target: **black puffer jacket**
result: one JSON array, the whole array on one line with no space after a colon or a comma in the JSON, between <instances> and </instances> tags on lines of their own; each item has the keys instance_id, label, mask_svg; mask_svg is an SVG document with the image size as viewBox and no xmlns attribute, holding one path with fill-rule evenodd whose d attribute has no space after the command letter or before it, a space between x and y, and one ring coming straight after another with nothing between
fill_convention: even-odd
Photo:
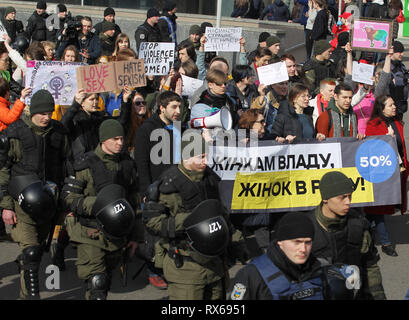
<instances>
[{"instance_id":1,"label":"black puffer jacket","mask_svg":"<svg viewBox=\"0 0 409 320\"><path fill-rule=\"evenodd\" d=\"M11 40L11 43L15 42L17 35L18 35L24 32L24 27L22 22L18 20L10 20L2 19L3 26L4 26Z\"/></svg>"},{"instance_id":2,"label":"black puffer jacket","mask_svg":"<svg viewBox=\"0 0 409 320\"><path fill-rule=\"evenodd\" d=\"M35 10L31 17L28 20L28 22L27 27L25 32L28 39L39 41L49 40L49 38L53 36L52 35L47 29L46 24L46 19L47 19L49 15L45 12L39 16Z\"/></svg>"}]
</instances>

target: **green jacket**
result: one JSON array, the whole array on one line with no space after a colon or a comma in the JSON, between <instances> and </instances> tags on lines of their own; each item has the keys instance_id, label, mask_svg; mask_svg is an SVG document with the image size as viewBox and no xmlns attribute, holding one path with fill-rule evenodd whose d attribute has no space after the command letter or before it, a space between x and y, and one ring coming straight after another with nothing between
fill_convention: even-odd
<instances>
[{"instance_id":1,"label":"green jacket","mask_svg":"<svg viewBox=\"0 0 409 320\"><path fill-rule=\"evenodd\" d=\"M96 199L97 193L95 188L91 170L90 168L86 168L75 173L75 179L79 182L85 184L82 193L70 192L65 199L66 204L71 207L73 201L80 198L84 198L83 204L83 214L92 218L92 208ZM71 231L69 229L71 240L83 243L88 243L96 245L110 251L113 251L118 249L125 245L125 241L110 241L100 232L94 237L98 241L89 241L94 239L90 239L87 235L87 227L80 225L79 221L75 221L70 217L69 219ZM107 154L102 150L100 145L98 145L94 152L103 162L106 168L111 171L119 171L119 155L111 155ZM136 180L131 184L135 186L132 190L128 190L128 200L132 203L138 203L138 197L136 188ZM128 238L131 240L138 241L142 234L136 226Z\"/></svg>"},{"instance_id":2,"label":"green jacket","mask_svg":"<svg viewBox=\"0 0 409 320\"><path fill-rule=\"evenodd\" d=\"M159 267L163 267L166 279L171 282L191 284L202 284L211 283L219 280L224 277L227 269L226 264L225 257L221 256L212 258L201 255L197 252L187 246L187 241L179 237L174 244L178 249L181 255L190 257L195 262L185 262L181 268L176 268L173 260L169 258L168 254L171 244L170 238L162 238L156 246L155 266ZM164 194L160 192L159 203L169 208L169 215L175 218L175 228L176 234L182 235L184 231L183 223L186 218L191 212L184 208L182 199L179 193ZM162 222L169 217L168 214L161 214L160 216L154 217L149 220L146 225L147 229L156 234L160 234L162 229ZM204 173L190 171L184 168L182 164L178 164L178 169L192 181L197 182L201 181L204 177ZM226 220L230 225L232 233L232 242L236 244L243 239L240 231L235 231L227 216Z\"/></svg>"},{"instance_id":3,"label":"green jacket","mask_svg":"<svg viewBox=\"0 0 409 320\"><path fill-rule=\"evenodd\" d=\"M355 116L353 109L350 107L345 114L340 112L340 111L336 105L333 97L329 102L328 104L328 108L327 109L337 113L341 118L343 122L342 131L343 129L343 137L347 137L351 136L350 130L351 124L350 126L351 121L351 117Z\"/></svg>"},{"instance_id":4,"label":"green jacket","mask_svg":"<svg viewBox=\"0 0 409 320\"><path fill-rule=\"evenodd\" d=\"M9 141L8 162L6 164L0 171L0 185L6 188L8 185L11 178L11 167L15 164L21 161L23 154L23 146L20 140L14 138L10 138ZM20 207L17 202L11 196L7 194L3 198L0 202L0 208L12 210L18 214L19 214L19 219L27 222L28 223L32 223L31 219ZM24 115L23 120L26 125L33 130L35 134L39 135L44 137L52 132L52 128L50 125L44 128L36 126L31 120L32 119ZM69 151L69 147L67 135L65 138L62 153L68 155Z\"/></svg>"},{"instance_id":5,"label":"green jacket","mask_svg":"<svg viewBox=\"0 0 409 320\"><path fill-rule=\"evenodd\" d=\"M377 262L379 258L377 250L371 236L369 229L364 230L361 249L363 265L361 267L361 284L363 284L363 291L367 294L371 295L375 300L382 300L386 299L382 283L382 276ZM339 218L327 218L322 212L322 206L320 205L315 210L315 218L319 224L325 231L330 233L339 231L343 229L347 222L347 217ZM314 243L313 245L313 252L314 250Z\"/></svg>"}]
</instances>

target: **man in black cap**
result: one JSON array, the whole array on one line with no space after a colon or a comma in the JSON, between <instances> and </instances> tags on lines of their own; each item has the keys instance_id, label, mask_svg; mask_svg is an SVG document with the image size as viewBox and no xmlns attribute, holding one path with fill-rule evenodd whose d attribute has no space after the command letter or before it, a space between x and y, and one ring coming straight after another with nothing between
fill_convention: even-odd
<instances>
[{"instance_id":1,"label":"man in black cap","mask_svg":"<svg viewBox=\"0 0 409 320\"><path fill-rule=\"evenodd\" d=\"M266 41L271 35L270 33L266 32L261 32L259 36L258 44L256 49L250 52L247 56L247 58L250 65L254 60L258 49L260 48L267 47L267 45Z\"/></svg>"},{"instance_id":2,"label":"man in black cap","mask_svg":"<svg viewBox=\"0 0 409 320\"><path fill-rule=\"evenodd\" d=\"M13 226L11 234L14 241L18 243L22 251L16 260L20 270L21 283L20 294L20 299L39 299L39 267L44 249L44 245L48 235L53 232L52 223L58 211L58 191L62 188L65 175L65 161L69 152L68 141L66 131L60 122L50 119L54 109L54 98L47 90L39 90L31 97L30 115L11 124L5 132L9 142L8 157L8 162L1 170L0 186L7 191L0 204L3 209L2 216L5 223Z\"/></svg>"},{"instance_id":3,"label":"man in black cap","mask_svg":"<svg viewBox=\"0 0 409 320\"><path fill-rule=\"evenodd\" d=\"M405 49L402 43L398 41L393 41L392 45L394 53L391 58L391 66L392 80L389 86L390 94L394 101L397 109L396 111L397 115L395 116L399 119L402 119L403 115L408 109L408 105L407 101L409 96L408 77L407 70L405 66L402 61L404 54Z\"/></svg>"},{"instance_id":4,"label":"man in black cap","mask_svg":"<svg viewBox=\"0 0 409 320\"><path fill-rule=\"evenodd\" d=\"M110 7L107 7L104 11L104 20L96 24L95 25L92 31L95 34L99 36L102 31L103 27L103 24L105 21L113 23L115 27L114 29L115 31L113 36L114 42L116 38L121 32L121 31L120 27L115 23L115 16L116 14L114 9Z\"/></svg>"},{"instance_id":5,"label":"man in black cap","mask_svg":"<svg viewBox=\"0 0 409 320\"><path fill-rule=\"evenodd\" d=\"M386 299L382 283L382 277L377 262L380 259L372 237L370 233L370 224L361 213L358 209L351 209L351 201L354 190L353 181L340 171L330 171L321 178L319 186L322 200L321 204L307 216L313 221L315 231L313 241L312 254L318 258L325 259L329 264L340 263L359 266L362 277L362 287L358 295L360 299L369 299L382 300Z\"/></svg>"},{"instance_id":6,"label":"man in black cap","mask_svg":"<svg viewBox=\"0 0 409 320\"><path fill-rule=\"evenodd\" d=\"M280 219L276 232L276 236L266 253L254 259L246 266L239 271L231 283L229 299L234 300L312 300L335 299L339 293L331 288L329 278L325 269L312 253L313 240L315 233L314 226L306 213L302 212L292 212L285 215ZM349 296L345 280L341 278L341 291L346 292L345 296ZM349 279L353 282L359 282L359 275L355 274ZM346 268L341 264L338 268Z\"/></svg>"},{"instance_id":7,"label":"man in black cap","mask_svg":"<svg viewBox=\"0 0 409 320\"><path fill-rule=\"evenodd\" d=\"M4 15L4 20L1 16L1 20L11 40L11 43L14 43L16 39L17 35L18 35L24 32L24 27L22 22L20 21L15 19L16 17L16 9L10 6L5 8Z\"/></svg>"},{"instance_id":8,"label":"man in black cap","mask_svg":"<svg viewBox=\"0 0 409 320\"><path fill-rule=\"evenodd\" d=\"M36 7L36 9L30 17L29 17L25 33L28 40L43 41L49 39L47 38L48 30L46 24L46 20L49 16L46 10L47 6L45 1L38 1Z\"/></svg>"},{"instance_id":9,"label":"man in black cap","mask_svg":"<svg viewBox=\"0 0 409 320\"><path fill-rule=\"evenodd\" d=\"M110 119L103 121L99 128L99 138L100 144L92 151L88 152L74 163L75 177L69 177L62 192L65 202L72 212L65 219L70 241L77 245L77 273L79 278L86 283L86 300L105 300L110 286L111 274L121 257L121 251L125 246L130 247L130 256L134 255L138 240L137 221L132 219L133 213L138 204L136 189L136 171L134 163L127 153L122 152L124 140L124 131L122 126L117 120ZM112 212L104 216L104 206ZM118 188L125 193L119 192L120 198L117 193ZM100 205L101 201L106 205Z\"/></svg>"},{"instance_id":10,"label":"man in black cap","mask_svg":"<svg viewBox=\"0 0 409 320\"><path fill-rule=\"evenodd\" d=\"M163 42L174 42L176 47L178 45L176 33L177 29L177 25L176 21L177 17L176 14L177 10L176 1L167 0L166 1L163 7L162 15L158 22L158 26L161 34L161 38Z\"/></svg>"},{"instance_id":11,"label":"man in black cap","mask_svg":"<svg viewBox=\"0 0 409 320\"><path fill-rule=\"evenodd\" d=\"M335 64L330 59L332 51L332 47L327 40L319 40L314 42L314 53L312 58L308 62L304 64L303 69L308 80L311 86L311 90L318 94L319 92L320 81L327 78L335 78Z\"/></svg>"},{"instance_id":12,"label":"man in black cap","mask_svg":"<svg viewBox=\"0 0 409 320\"><path fill-rule=\"evenodd\" d=\"M136 52L139 52L141 42L161 42L161 34L157 24L159 20L160 15L159 11L155 8L150 8L147 12L147 18L144 23L137 28L134 35L136 43Z\"/></svg>"},{"instance_id":13,"label":"man in black cap","mask_svg":"<svg viewBox=\"0 0 409 320\"><path fill-rule=\"evenodd\" d=\"M102 24L101 32L99 35L100 44L101 50L101 55L110 56L111 56L115 49L115 24L111 22L107 21L103 21Z\"/></svg>"}]
</instances>

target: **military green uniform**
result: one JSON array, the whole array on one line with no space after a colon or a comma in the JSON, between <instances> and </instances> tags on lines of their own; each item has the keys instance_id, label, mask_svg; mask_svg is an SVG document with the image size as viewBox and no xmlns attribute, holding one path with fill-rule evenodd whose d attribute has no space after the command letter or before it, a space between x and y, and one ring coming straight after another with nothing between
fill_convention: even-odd
<instances>
[{"instance_id":1,"label":"military green uniform","mask_svg":"<svg viewBox=\"0 0 409 320\"><path fill-rule=\"evenodd\" d=\"M138 241L138 233L136 229L128 238L120 239L113 239L106 236L103 232L98 229L95 218L91 212L97 196L97 190L94 178L103 178L107 176L114 183L120 184L128 190L128 199L135 208L138 200L136 190L134 189L136 172L132 169L130 172L124 169L134 162L128 157L118 154L106 154L99 145L93 153L88 153L74 164L75 175L75 179L78 184L83 186L82 190L69 192L65 199L66 203L70 206L73 214L66 217L67 230L71 241L77 245L77 252L78 258L76 262L78 277L83 280L89 280L96 275L101 275L108 284L109 282L110 274L117 264L121 256L121 250L126 245L129 240ZM101 159L107 171L97 175L97 177L94 176L88 161L91 154ZM86 299L97 299L98 295L94 297L89 282L87 288ZM106 293L110 285L108 285L100 290ZM128 166L123 165L125 160L128 164Z\"/></svg>"},{"instance_id":2,"label":"military green uniform","mask_svg":"<svg viewBox=\"0 0 409 320\"><path fill-rule=\"evenodd\" d=\"M206 257L191 248L188 244L183 224L186 218L197 204L206 199L217 199L219 178L208 168L203 172L189 171L181 164L171 168L164 173L162 182L159 186L159 203L165 206L169 210L147 220L146 225L150 231L161 236L161 240L156 245L155 267L163 268L165 278L168 282L168 289L170 300L198 300L225 299L225 284L227 272L225 256ZM234 243L238 244L242 239L240 232L234 232L231 224L229 226ZM177 185L176 190L171 186L174 181ZM177 252L176 258L169 256L175 253L175 248ZM178 261L183 265L177 266ZM196 190L197 192L187 192L192 190Z\"/></svg>"},{"instance_id":3,"label":"military green uniform","mask_svg":"<svg viewBox=\"0 0 409 320\"><path fill-rule=\"evenodd\" d=\"M35 126L30 118L24 116L23 120L19 120L8 127L5 133L9 139L8 161L0 172L0 184L5 192L8 188L9 181L12 177L32 174L36 174L41 180L47 180L55 182L58 186L62 187L64 172L64 161L68 151L68 141L65 130L59 122L52 120L48 126L44 128ZM20 298L39 298L38 277L38 268L41 258L44 243L50 231L52 220L39 222L23 210L17 201L6 193L0 204L1 208L15 211L17 222L12 228L11 234L14 241L18 243L23 252L18 259L21 276L21 283ZM28 261L25 252L29 255L35 257L35 261ZM36 278L29 279L28 272ZM26 280L30 285L26 285Z\"/></svg>"},{"instance_id":4,"label":"military green uniform","mask_svg":"<svg viewBox=\"0 0 409 320\"><path fill-rule=\"evenodd\" d=\"M370 224L364 217L354 210L350 210L347 215L343 217L329 218L322 213L322 204L309 214L315 225L315 236L313 240L312 254L317 257L326 259L331 263L337 262L357 265L360 267L362 283L362 287L360 297L364 299L372 299L381 300L386 299L382 283L382 277L377 262L380 259L370 233Z\"/></svg>"}]
</instances>

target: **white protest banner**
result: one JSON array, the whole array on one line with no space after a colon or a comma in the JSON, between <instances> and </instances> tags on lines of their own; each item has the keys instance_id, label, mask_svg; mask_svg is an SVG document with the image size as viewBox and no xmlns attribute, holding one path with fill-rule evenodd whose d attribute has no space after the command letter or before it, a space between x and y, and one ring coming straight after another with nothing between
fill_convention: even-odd
<instances>
[{"instance_id":1,"label":"white protest banner","mask_svg":"<svg viewBox=\"0 0 409 320\"><path fill-rule=\"evenodd\" d=\"M147 76L162 75L167 75L170 71L172 66L173 66L175 54L175 43L163 43L145 42L141 42L139 50L139 59L144 59L145 73Z\"/></svg>"},{"instance_id":2,"label":"white protest banner","mask_svg":"<svg viewBox=\"0 0 409 320\"><path fill-rule=\"evenodd\" d=\"M193 78L183 75L181 75L182 79L182 95L185 96L192 97L195 91L200 88L203 84L203 81L198 79Z\"/></svg>"},{"instance_id":3,"label":"white protest banner","mask_svg":"<svg viewBox=\"0 0 409 320\"><path fill-rule=\"evenodd\" d=\"M3 37L5 33L7 36L8 34L4 26L0 20L0 41L4 41Z\"/></svg>"},{"instance_id":4,"label":"white protest banner","mask_svg":"<svg viewBox=\"0 0 409 320\"><path fill-rule=\"evenodd\" d=\"M369 64L361 63L360 64L354 60L353 64L352 75L352 80L356 82L363 83L371 85L373 84L373 80L371 78L373 77L374 71L374 66Z\"/></svg>"},{"instance_id":5,"label":"white protest banner","mask_svg":"<svg viewBox=\"0 0 409 320\"><path fill-rule=\"evenodd\" d=\"M269 85L289 80L289 78L285 62L279 62L277 63L271 64L257 68L258 75L260 83L260 84Z\"/></svg>"},{"instance_id":6,"label":"white protest banner","mask_svg":"<svg viewBox=\"0 0 409 320\"><path fill-rule=\"evenodd\" d=\"M242 33L242 28L218 28L206 27L205 36L206 34L206 41L204 47L204 51L207 52L217 51L222 52L240 52L240 40Z\"/></svg>"},{"instance_id":7,"label":"white protest banner","mask_svg":"<svg viewBox=\"0 0 409 320\"><path fill-rule=\"evenodd\" d=\"M76 68L86 65L84 63L56 61L27 61L27 70L25 76L25 87L32 87L32 92L26 99L26 104L30 105L31 96L40 89L44 89L49 91L53 95L56 105L71 105L77 89L77 83Z\"/></svg>"}]
</instances>

